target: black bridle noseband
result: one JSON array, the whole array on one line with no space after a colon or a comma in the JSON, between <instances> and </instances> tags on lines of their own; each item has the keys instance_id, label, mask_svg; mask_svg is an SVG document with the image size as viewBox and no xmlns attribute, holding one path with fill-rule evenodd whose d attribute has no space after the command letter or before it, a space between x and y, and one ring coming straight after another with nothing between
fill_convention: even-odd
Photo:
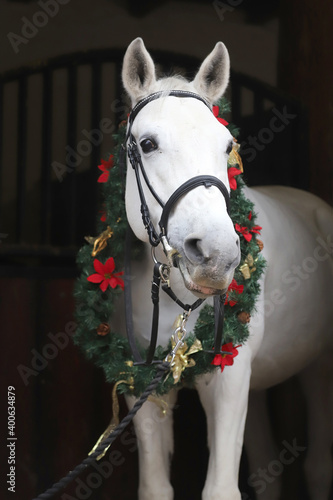
<instances>
[{"instance_id":1,"label":"black bridle noseband","mask_svg":"<svg viewBox=\"0 0 333 500\"><path fill-rule=\"evenodd\" d=\"M197 94L187 91L173 90L168 92L161 91L151 94L138 102L129 115L127 132L123 147L124 151L127 143L127 154L135 173L141 205L141 212L143 223L147 231L151 246L155 247L161 243L170 265L163 264L154 259L154 269L152 285L152 301L154 305L150 345L148 351L147 360L143 360L135 342L132 317L131 298L131 293L128 281L125 291L125 303L127 335L134 359L136 364L149 364L162 361L153 361L157 339L159 310L158 306L160 285L162 280L162 289L188 314L202 304L205 299L199 299L191 305L182 303L173 292L169 283L169 275L170 267L174 265L173 256L175 252L168 242L167 233L169 215L174 204L188 192L200 186L210 187L215 186L220 190L225 200L228 214L230 207L230 199L228 190L222 181L216 177L207 175L200 175L192 178L182 184L169 198L164 204L150 183L141 158L135 138L132 133L132 127L134 120L140 111L149 103L161 97L194 98L202 102L212 111L207 101ZM215 336L214 349L206 352L217 354L230 354L222 351L224 308L225 295L214 297L215 317ZM141 174L151 194L162 208L162 213L159 223L160 231L157 231L151 219L141 180ZM128 236L126 245L125 268L125 273L128 277L130 273L129 258L129 253L130 242Z\"/></svg>"}]
</instances>

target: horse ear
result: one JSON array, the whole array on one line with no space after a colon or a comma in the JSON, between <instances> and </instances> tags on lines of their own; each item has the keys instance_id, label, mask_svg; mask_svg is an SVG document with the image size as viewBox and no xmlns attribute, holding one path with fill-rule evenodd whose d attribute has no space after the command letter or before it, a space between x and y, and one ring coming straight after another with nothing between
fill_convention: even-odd
<instances>
[{"instance_id":1,"label":"horse ear","mask_svg":"<svg viewBox=\"0 0 333 500\"><path fill-rule=\"evenodd\" d=\"M230 61L228 52L225 46L222 42L218 42L213 50L206 58L201 65L193 83L196 90L212 104L221 97L224 93L228 84L230 71Z\"/></svg>"},{"instance_id":2,"label":"horse ear","mask_svg":"<svg viewBox=\"0 0 333 500\"><path fill-rule=\"evenodd\" d=\"M124 87L131 99L133 104L142 98L150 92L153 85L156 81L155 72L155 65L141 38L135 38L128 47L124 57L122 73L122 78Z\"/></svg>"}]
</instances>

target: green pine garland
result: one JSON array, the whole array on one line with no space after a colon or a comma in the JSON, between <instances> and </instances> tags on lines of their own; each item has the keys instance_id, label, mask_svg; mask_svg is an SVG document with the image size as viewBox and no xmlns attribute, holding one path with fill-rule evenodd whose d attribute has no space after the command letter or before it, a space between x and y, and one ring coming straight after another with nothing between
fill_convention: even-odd
<instances>
[{"instance_id":1,"label":"green pine garland","mask_svg":"<svg viewBox=\"0 0 333 500\"><path fill-rule=\"evenodd\" d=\"M127 392L136 396L140 395L156 374L156 365L146 366L134 366L128 362L133 359L127 339L113 331L104 336L98 335L97 329L101 323L109 323L118 299L123 292L119 286L114 289L108 288L104 293L97 284L87 281L88 276L94 273L91 244L85 244L78 253L77 260L81 273L75 288L77 329L74 341L97 366L103 368L107 381L112 383L133 377L134 383L132 387L124 383L119 385L119 392ZM237 315L242 312L253 313L260 286L258 281L265 267L265 261L260 252L255 233L249 242L241 234L240 238L242 260L234 275L237 284L245 286L242 294L232 290L228 294L228 300L237 302L232 307L229 302L225 307L224 339L226 343L243 344L249 336L248 324L241 322ZM123 263L124 248L127 223L124 198L124 180L119 161L120 149L125 137L126 127L122 122L115 137L116 143L114 154L114 164L110 171L109 178L103 185L105 214L103 221L99 220L98 231L102 232L110 225L114 234L107 242L107 246L95 257L103 263L110 257L114 258L117 272L121 270ZM251 230L256 226L256 216L253 205L243 194L244 183L241 175L236 175L237 189L231 191L231 217L234 223ZM196 338L200 340L204 349L212 349L214 341L214 312L211 306L205 305L201 311L193 332L185 339L189 348ZM219 368L211 364L213 355L200 351L190 356L195 360L195 366L185 369L177 386L184 382L191 386L196 376ZM249 253L253 257L255 270L249 279L245 279L240 269ZM175 386L172 374L161 382L156 392L162 395ZM166 348L159 346L156 350L156 359L164 359L171 349L171 343ZM132 248L132 258L138 259L143 248L142 243L137 240ZM229 111L229 105L223 97L219 104L219 114L223 115ZM228 124L229 131L236 137L238 129ZM145 349L141 354L145 358Z\"/></svg>"}]
</instances>

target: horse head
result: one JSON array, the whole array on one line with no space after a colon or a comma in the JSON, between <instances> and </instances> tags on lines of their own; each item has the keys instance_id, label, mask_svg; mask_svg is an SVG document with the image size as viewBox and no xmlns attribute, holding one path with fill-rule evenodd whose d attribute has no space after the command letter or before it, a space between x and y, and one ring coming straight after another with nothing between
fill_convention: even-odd
<instances>
[{"instance_id":1,"label":"horse head","mask_svg":"<svg viewBox=\"0 0 333 500\"><path fill-rule=\"evenodd\" d=\"M143 102L130 126L130 135L135 143L146 175L138 174L129 166L126 183L126 210L129 223L136 236L143 241L149 240L140 215L140 199L137 182L139 177L153 227L157 228L163 212L163 207L177 189L195 177L204 176L217 181L212 183L206 182L187 190L173 203L168 216L166 235L174 254L173 262L180 269L186 288L197 296L204 297L225 293L232 279L234 271L240 260L239 238L228 214L227 200L230 190L227 172L227 160L233 144L233 138L228 129L217 120L211 111L212 105L224 94L229 78L229 58L227 50L220 41L202 63L194 79L190 82L179 76L157 79L153 60L147 51L141 38L137 38L129 46L125 55L122 74L124 86L130 97L133 105ZM199 98L183 98L171 94L175 90L193 94ZM158 92L158 99L146 98Z\"/></svg>"}]
</instances>

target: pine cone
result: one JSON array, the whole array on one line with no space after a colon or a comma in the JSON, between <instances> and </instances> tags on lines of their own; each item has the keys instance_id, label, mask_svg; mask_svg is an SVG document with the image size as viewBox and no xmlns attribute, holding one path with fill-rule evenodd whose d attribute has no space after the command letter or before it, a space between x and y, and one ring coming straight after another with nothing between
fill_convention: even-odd
<instances>
[{"instance_id":1,"label":"pine cone","mask_svg":"<svg viewBox=\"0 0 333 500\"><path fill-rule=\"evenodd\" d=\"M104 336L110 333L110 326L106 323L104 322L99 325L97 329L97 334L101 336Z\"/></svg>"},{"instance_id":2,"label":"pine cone","mask_svg":"<svg viewBox=\"0 0 333 500\"><path fill-rule=\"evenodd\" d=\"M245 311L241 311L237 316L239 321L244 324L249 323L251 317L249 313Z\"/></svg>"},{"instance_id":3,"label":"pine cone","mask_svg":"<svg viewBox=\"0 0 333 500\"><path fill-rule=\"evenodd\" d=\"M259 239L256 239L256 242L259 248L260 253L261 252L264 246L263 242Z\"/></svg>"}]
</instances>

